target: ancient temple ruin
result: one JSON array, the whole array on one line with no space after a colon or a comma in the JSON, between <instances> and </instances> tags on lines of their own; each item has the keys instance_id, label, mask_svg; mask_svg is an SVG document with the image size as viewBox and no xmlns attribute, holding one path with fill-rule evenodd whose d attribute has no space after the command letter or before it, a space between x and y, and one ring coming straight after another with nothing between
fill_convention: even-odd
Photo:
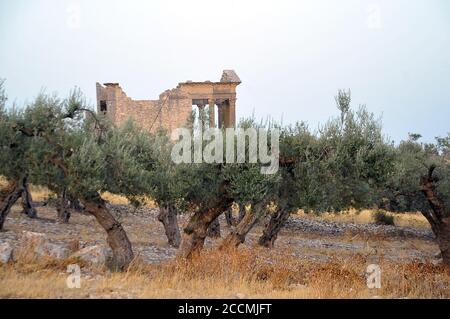
<instances>
[{"instance_id":1,"label":"ancient temple ruin","mask_svg":"<svg viewBox=\"0 0 450 319\"><path fill-rule=\"evenodd\" d=\"M134 100L126 95L118 83L112 83L96 84L97 96L97 112L105 114L114 124L119 125L131 117L137 124L151 132L163 128L170 132L174 129L185 126L191 114L193 106L206 110L209 115L210 127L234 127L235 123L236 97L236 88L241 82L234 70L224 70L219 82L206 81L202 82L187 81L179 83L176 88L167 90L160 95L158 100Z\"/></svg>"}]
</instances>

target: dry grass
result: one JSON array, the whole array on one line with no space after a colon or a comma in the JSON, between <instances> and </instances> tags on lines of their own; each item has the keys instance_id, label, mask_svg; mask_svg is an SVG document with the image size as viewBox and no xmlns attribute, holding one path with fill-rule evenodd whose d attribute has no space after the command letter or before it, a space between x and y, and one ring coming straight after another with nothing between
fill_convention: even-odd
<instances>
[{"instance_id":1,"label":"dry grass","mask_svg":"<svg viewBox=\"0 0 450 319\"><path fill-rule=\"evenodd\" d=\"M5 177L4 179L4 177L0 175L0 187L4 187L7 186L7 181Z\"/></svg>"},{"instance_id":2,"label":"dry grass","mask_svg":"<svg viewBox=\"0 0 450 319\"><path fill-rule=\"evenodd\" d=\"M298 211L296 215L303 218L319 219L324 220L346 223L359 223L357 224L374 223L375 221L375 215L378 210L364 210L360 211L356 210L349 210L338 213L324 213L319 215L311 214L307 214L302 211ZM404 213L403 214L388 212L383 212L388 216L392 216L394 219L394 223L396 226L407 227L411 227L424 229L428 229L430 228L429 224L425 218L422 214L418 212Z\"/></svg>"},{"instance_id":3,"label":"dry grass","mask_svg":"<svg viewBox=\"0 0 450 319\"><path fill-rule=\"evenodd\" d=\"M30 184L30 190L32 197L34 201L44 201L50 198L55 196L55 194L45 187L37 185ZM109 192L102 192L102 198L113 204L120 205L128 205L130 204L129 200L125 197L120 195L113 194ZM151 198L145 197L139 198L145 206L152 208L156 207L155 202ZM6 187L8 182L7 183L7 179L0 175L0 188Z\"/></svg>"},{"instance_id":4,"label":"dry grass","mask_svg":"<svg viewBox=\"0 0 450 319\"><path fill-rule=\"evenodd\" d=\"M365 238L364 234L329 237L318 234L296 234L287 232L280 235L276 249L270 250L245 244L237 250L221 251L211 247L189 262L177 258L160 264L145 264L138 259L127 273L110 273L102 268L93 268L72 259L59 261L43 258L38 259L27 251L16 252L17 262L0 266L0 298L160 298L235 298L238 293L249 298L365 298L377 296L384 298L450 298L450 270L429 263L405 262L413 250L425 256L425 260L430 257L426 253L437 249L435 243L420 239ZM7 228L17 233L28 230L46 233L54 239L67 240L67 231L72 231L78 240L93 241L104 241L104 231L88 216L74 214L70 224L58 226L59 232L50 233L51 225L38 220L31 220L26 225L10 223ZM150 246L163 247L167 245L161 225L152 218L147 219L131 215L124 217L123 223L134 246ZM322 219L339 222L372 223L375 211L366 210L361 212L351 211L338 214L323 214L319 216L298 212L302 218ZM364 248L352 249L307 246L305 241L300 246L292 243L297 239L315 241L351 243L366 242ZM382 268L381 289L370 290L366 286L366 266L375 261ZM395 225L424 228L429 226L419 213L394 214ZM66 287L67 265L77 262L82 268L82 289L70 289ZM42 200L52 195L47 189L31 186L34 200ZM127 198L105 192L102 197L115 204L129 205ZM39 207L39 216L54 219L55 211L50 207ZM20 209L14 209L9 217L24 218L19 213ZM402 260L393 261L382 256L394 255ZM248 238L257 238L261 230L257 229ZM147 205L154 208L154 203L148 199ZM0 184L6 182L0 178Z\"/></svg>"},{"instance_id":5,"label":"dry grass","mask_svg":"<svg viewBox=\"0 0 450 319\"><path fill-rule=\"evenodd\" d=\"M70 289L66 287L66 265L75 261L29 261L25 264L11 264L0 267L0 297L37 298L84 298L89 297L112 298L235 298L237 294L250 298L368 298L376 296L384 298L450 298L450 271L440 266L418 263L394 264L383 260L379 261L382 271L382 288L373 290L367 288L365 273L369 261L359 254L350 259L335 259L326 263L318 263L295 258L286 253L268 259L267 250L241 247L241 249L228 251L208 250L190 261L178 259L158 265L146 265L137 260L127 273L106 273L100 269L89 270L89 276L86 275L86 267L82 272L82 289Z\"/></svg>"},{"instance_id":6,"label":"dry grass","mask_svg":"<svg viewBox=\"0 0 450 319\"><path fill-rule=\"evenodd\" d=\"M51 197L55 195L45 187L30 185L30 189L34 201L43 201ZM8 183L7 179L0 175L0 188L6 187Z\"/></svg>"},{"instance_id":7,"label":"dry grass","mask_svg":"<svg viewBox=\"0 0 450 319\"><path fill-rule=\"evenodd\" d=\"M55 194L49 190L45 187L40 186L30 185L30 191L32 195L32 197L34 201L44 201L48 199L48 198L55 197Z\"/></svg>"},{"instance_id":8,"label":"dry grass","mask_svg":"<svg viewBox=\"0 0 450 319\"><path fill-rule=\"evenodd\" d=\"M119 205L128 205L130 204L129 200L125 197L120 195L113 194L109 192L105 192L103 193L102 194L102 198L107 201L114 204Z\"/></svg>"}]
</instances>

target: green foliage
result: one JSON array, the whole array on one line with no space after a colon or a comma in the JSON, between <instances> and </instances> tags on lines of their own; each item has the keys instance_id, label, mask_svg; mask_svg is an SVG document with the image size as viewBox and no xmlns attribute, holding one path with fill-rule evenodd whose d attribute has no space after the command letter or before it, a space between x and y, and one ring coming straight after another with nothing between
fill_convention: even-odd
<instances>
[{"instance_id":1,"label":"green foliage","mask_svg":"<svg viewBox=\"0 0 450 319\"><path fill-rule=\"evenodd\" d=\"M30 165L30 160L26 155L28 150L30 147L30 141L14 128L14 124L23 116L23 112L18 110L14 107L7 109L6 106L7 97L3 87L4 81L0 81L0 161L0 174L10 180L17 180L26 174Z\"/></svg>"},{"instance_id":2,"label":"green foliage","mask_svg":"<svg viewBox=\"0 0 450 319\"><path fill-rule=\"evenodd\" d=\"M233 197L234 201L240 205L255 205L261 202L267 203L272 200L275 200L280 182L280 175L278 172L274 174L262 174L261 169L263 164L258 161L255 163L250 162L250 150L248 138L246 138L245 149L244 148L245 155L243 163L227 163L223 164L223 177L227 182L227 189L230 195ZM262 129L268 133L268 140L270 143L271 130L276 127L268 122L264 123L256 123L255 119L252 117L241 120L236 128L244 130L249 128ZM234 145L237 145L237 135L235 138ZM256 152L261 152L258 145Z\"/></svg>"},{"instance_id":3,"label":"green foliage","mask_svg":"<svg viewBox=\"0 0 450 319\"><path fill-rule=\"evenodd\" d=\"M126 196L132 200L148 192L150 178L149 170L152 166L152 162L148 160L151 147L149 136L129 123L120 128L112 127L107 122L94 126L91 112L85 104L83 96L78 90L74 90L65 100L42 93L22 111L11 110L6 112L7 116L3 117L0 126L2 148L9 148L9 152L2 152L3 165L0 173L14 179L19 174L29 174L33 183L47 186L56 193L64 189L77 198L95 199L100 191L108 191ZM89 112L89 116L85 116L84 112ZM95 120L101 123L101 118Z\"/></svg>"},{"instance_id":4,"label":"green foliage","mask_svg":"<svg viewBox=\"0 0 450 319\"><path fill-rule=\"evenodd\" d=\"M351 99L350 94L340 90L336 100L342 116L330 120L314 134L310 132L306 125L301 123L294 127L283 128L280 143L281 158L294 159L294 163L283 168L283 182L287 183L284 197L289 197L290 206L294 209L304 209L318 212L325 211L338 211L352 207L357 208L376 206L381 200L383 187L394 165L394 153L393 146L387 143L382 134L381 123L362 106L355 112L350 106Z\"/></svg>"},{"instance_id":5,"label":"green foliage","mask_svg":"<svg viewBox=\"0 0 450 319\"><path fill-rule=\"evenodd\" d=\"M339 211L344 209L377 207L387 199L395 211L427 210L428 204L419 189L421 179L431 164L436 164L437 190L447 207L450 206L450 135L437 139L435 144L420 143L420 134L412 134L396 147L384 138L380 121L363 106L352 110L350 92L339 91L335 99L341 116L331 119L313 133L304 122L286 127L275 123L256 123L254 118L243 119L238 128L265 128L270 134L275 128L280 130L280 168L276 174L268 175L260 174L261 163L250 163L247 142L245 163L223 163L175 164L171 159L172 144L164 130L151 135L135 126L131 120L120 127L115 127L105 118L96 115L89 109L81 92L76 89L65 99L42 93L24 109L6 108L6 94L0 81L0 174L13 180L29 174L31 183L44 185L56 192L65 189L77 198L95 198L99 192L108 191L126 196L135 203L144 195L150 195L160 206L207 208L221 200L224 192L236 202L245 205L272 201L289 210L303 209L307 211ZM207 126L208 114L203 109L200 120ZM197 129L192 120L193 137Z\"/></svg>"},{"instance_id":6,"label":"green foliage","mask_svg":"<svg viewBox=\"0 0 450 319\"><path fill-rule=\"evenodd\" d=\"M428 170L431 165L436 165L435 175L436 179L435 185L437 193L447 210L447 215L450 208L450 149L448 145L448 138L436 138L436 143L419 143L420 136L416 134L410 134L409 138L401 142L396 149L395 166L389 179L386 184L386 196L389 200L390 204L392 210L403 212L410 211L425 211L431 208L420 190L420 184L423 177L427 175Z\"/></svg>"},{"instance_id":7,"label":"green foliage","mask_svg":"<svg viewBox=\"0 0 450 319\"><path fill-rule=\"evenodd\" d=\"M177 207L182 207L185 199L191 190L192 174L184 165L175 165L171 159L171 144L165 131L160 131L155 134L150 136L150 144L147 149L152 152L141 160L145 162L151 160L152 166L148 168L150 181L148 191L150 196L162 207L171 205Z\"/></svg>"},{"instance_id":8,"label":"green foliage","mask_svg":"<svg viewBox=\"0 0 450 319\"><path fill-rule=\"evenodd\" d=\"M4 115L5 113L5 109L6 105L7 97L4 87L5 80L4 79L0 79L0 115Z\"/></svg>"}]
</instances>

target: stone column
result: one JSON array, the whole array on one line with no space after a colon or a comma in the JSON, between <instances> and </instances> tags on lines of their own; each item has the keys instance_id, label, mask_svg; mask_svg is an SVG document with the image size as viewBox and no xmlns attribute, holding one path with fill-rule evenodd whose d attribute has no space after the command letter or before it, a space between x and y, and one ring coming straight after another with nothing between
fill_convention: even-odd
<instances>
[{"instance_id":1,"label":"stone column","mask_svg":"<svg viewBox=\"0 0 450 319\"><path fill-rule=\"evenodd\" d=\"M236 104L236 98L230 98L229 101L227 109L227 114L228 112L227 119L227 127L235 127L236 121L236 116L235 112Z\"/></svg>"},{"instance_id":2,"label":"stone column","mask_svg":"<svg viewBox=\"0 0 450 319\"><path fill-rule=\"evenodd\" d=\"M198 118L199 124L201 125L202 129L202 131L205 126L205 118L203 117L205 105L203 104L197 104L198 110L199 111Z\"/></svg>"},{"instance_id":3,"label":"stone column","mask_svg":"<svg viewBox=\"0 0 450 319\"><path fill-rule=\"evenodd\" d=\"M226 119L225 114L226 116L225 109L226 107L224 102L220 102L222 103L218 104L218 127L221 128L222 128L222 126L226 124Z\"/></svg>"},{"instance_id":4,"label":"stone column","mask_svg":"<svg viewBox=\"0 0 450 319\"><path fill-rule=\"evenodd\" d=\"M209 105L209 123L211 128L215 127L215 99L212 98L208 100Z\"/></svg>"}]
</instances>

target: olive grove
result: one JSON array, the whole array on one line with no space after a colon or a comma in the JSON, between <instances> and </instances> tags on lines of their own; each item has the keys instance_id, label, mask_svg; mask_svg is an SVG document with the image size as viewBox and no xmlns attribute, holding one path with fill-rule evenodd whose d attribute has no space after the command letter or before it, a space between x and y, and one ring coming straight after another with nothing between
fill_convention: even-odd
<instances>
[{"instance_id":1,"label":"olive grove","mask_svg":"<svg viewBox=\"0 0 450 319\"><path fill-rule=\"evenodd\" d=\"M275 123L258 123L252 118L243 120L236 126L244 131L247 128L264 128L270 136L276 129L280 132L278 170L272 174L262 174L261 167L265 163L249 161L251 149L245 144L245 161L238 163L217 162L211 163L174 163L171 157L173 142L167 132L161 131L151 134L135 126L131 118L124 126L116 127L90 109L80 91L75 89L66 99L42 93L24 108L6 107L6 94L0 81L0 175L8 181L0 191L0 229L8 226L3 224L13 205L21 198L24 213L35 218L36 213L29 190L29 184L44 186L57 195L57 219L61 222L70 222L71 204L81 203L86 213L91 214L106 232L107 241L113 252L112 269L125 270L134 259L133 248L124 228L109 210L101 194L106 191L127 197L131 203L139 205L144 196L152 198L159 206L158 220L162 223L170 245L179 248L180 257L189 258L200 252L208 235L221 236L217 229L219 215L226 214L231 230L219 246L223 248L234 248L245 242L247 234L257 225L266 220L258 242L263 247L274 247L278 235L291 214L299 210L309 213L338 212L348 209L385 208L398 213L420 211L431 225L445 264L450 265L450 136L436 139L436 143L419 143L419 134L411 134L409 138L396 145L383 134L381 121L364 107L352 108L350 92L339 91L336 100L340 114L313 131L303 122L288 126ZM189 211L190 216L184 228L179 230L178 215ZM241 215L236 219L231 215L232 205L239 205ZM202 112L198 125L205 126L209 122ZM195 140L195 127L192 121L186 124ZM274 151L276 146L270 144L267 149Z\"/></svg>"}]
</instances>

